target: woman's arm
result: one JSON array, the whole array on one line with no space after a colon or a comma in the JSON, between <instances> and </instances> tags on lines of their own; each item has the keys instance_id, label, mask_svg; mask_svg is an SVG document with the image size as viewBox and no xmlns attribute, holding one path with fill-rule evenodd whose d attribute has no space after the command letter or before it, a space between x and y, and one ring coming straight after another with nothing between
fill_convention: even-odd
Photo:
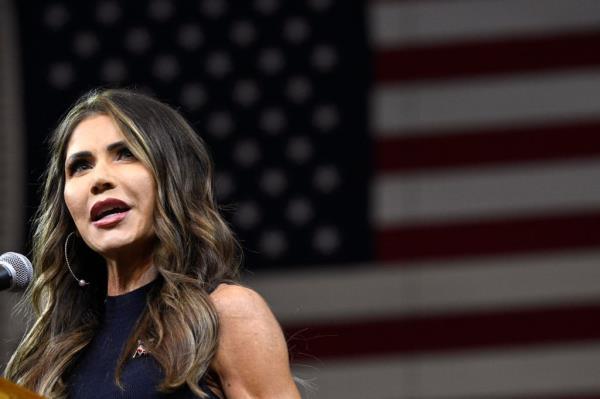
<instances>
[{"instance_id":1,"label":"woman's arm","mask_svg":"<svg viewBox=\"0 0 600 399\"><path fill-rule=\"evenodd\" d=\"M300 395L294 383L290 369L287 346L282 331L273 314L264 300L253 290L240 286L221 284L211 295L220 319L220 335L218 349L212 367L218 374L227 399L299 399Z\"/></svg>"}]
</instances>

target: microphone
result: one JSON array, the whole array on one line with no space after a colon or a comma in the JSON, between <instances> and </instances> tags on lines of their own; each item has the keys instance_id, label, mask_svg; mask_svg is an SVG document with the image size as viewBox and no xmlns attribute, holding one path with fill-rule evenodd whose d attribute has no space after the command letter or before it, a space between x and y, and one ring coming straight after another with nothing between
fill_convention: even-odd
<instances>
[{"instance_id":1,"label":"microphone","mask_svg":"<svg viewBox=\"0 0 600 399\"><path fill-rule=\"evenodd\" d=\"M20 291L25 289L31 281L33 273L33 268L31 262L24 255L13 252L6 252L0 256L0 290Z\"/></svg>"}]
</instances>

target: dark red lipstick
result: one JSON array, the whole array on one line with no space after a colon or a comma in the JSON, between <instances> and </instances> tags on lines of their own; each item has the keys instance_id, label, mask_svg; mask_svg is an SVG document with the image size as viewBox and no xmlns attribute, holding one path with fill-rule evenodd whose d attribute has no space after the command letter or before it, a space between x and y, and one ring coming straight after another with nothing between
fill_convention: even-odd
<instances>
[{"instance_id":1,"label":"dark red lipstick","mask_svg":"<svg viewBox=\"0 0 600 399\"><path fill-rule=\"evenodd\" d=\"M106 227L114 224L123 219L131 208L128 204L123 201L113 198L109 198L95 203L90 211L90 218L93 224L98 227Z\"/></svg>"}]
</instances>

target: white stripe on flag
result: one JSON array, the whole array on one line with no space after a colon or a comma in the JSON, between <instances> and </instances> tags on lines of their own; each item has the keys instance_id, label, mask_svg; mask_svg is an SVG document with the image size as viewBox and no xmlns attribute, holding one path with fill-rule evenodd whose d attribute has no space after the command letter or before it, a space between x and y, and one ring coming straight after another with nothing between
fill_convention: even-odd
<instances>
[{"instance_id":1,"label":"white stripe on flag","mask_svg":"<svg viewBox=\"0 0 600 399\"><path fill-rule=\"evenodd\" d=\"M294 370L301 376L312 378L319 389L315 396L319 398L338 399L393 398L415 398L426 399L500 397L544 397L550 395L565 395L590 391L600 392L600 345L580 345L576 346L549 346L532 349L492 351L443 355L423 355L413 358L392 357L386 358L363 359L353 362L332 362L312 368L299 366Z\"/></svg>"},{"instance_id":2,"label":"white stripe on flag","mask_svg":"<svg viewBox=\"0 0 600 399\"><path fill-rule=\"evenodd\" d=\"M566 119L597 117L600 113L600 68L576 71L532 74L522 74L517 76L455 80L446 82L386 85L375 88L372 94L372 129L376 135L435 134L454 128L489 126L512 126Z\"/></svg>"},{"instance_id":3,"label":"white stripe on flag","mask_svg":"<svg viewBox=\"0 0 600 399\"><path fill-rule=\"evenodd\" d=\"M407 174L388 174L378 176L375 180L373 192L372 211L377 229L401 225L438 222L494 219L509 216L532 216L559 212L581 211L600 208L600 160L549 162L488 168L459 169Z\"/></svg>"},{"instance_id":4,"label":"white stripe on flag","mask_svg":"<svg viewBox=\"0 0 600 399\"><path fill-rule=\"evenodd\" d=\"M600 23L600 2L593 0L573 0L551 1L527 0L455 0L451 1L435 0L433 1L390 1L376 2L370 6L370 31L372 44L380 49L408 45L428 45L460 40L475 40L546 34L596 29Z\"/></svg>"},{"instance_id":5,"label":"white stripe on flag","mask_svg":"<svg viewBox=\"0 0 600 399\"><path fill-rule=\"evenodd\" d=\"M454 261L443 261L397 265L359 265L328 269L324 268L312 269L310 273L304 272L262 274L247 281L249 285L264 296L281 322L286 325L307 322L329 322L339 320L368 320L373 318L400 317L415 315L433 315L447 313L461 313L537 307L549 307L554 305L600 301L600 252L575 251L568 253Z\"/></svg>"}]
</instances>

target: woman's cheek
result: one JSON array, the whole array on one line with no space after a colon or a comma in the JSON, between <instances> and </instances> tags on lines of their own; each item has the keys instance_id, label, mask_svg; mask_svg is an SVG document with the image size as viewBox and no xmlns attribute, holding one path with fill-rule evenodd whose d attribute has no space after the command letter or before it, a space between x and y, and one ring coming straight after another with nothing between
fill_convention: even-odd
<instances>
[{"instance_id":1,"label":"woman's cheek","mask_svg":"<svg viewBox=\"0 0 600 399\"><path fill-rule=\"evenodd\" d=\"M64 192L64 197L65 203L70 214L73 220L77 223L81 220L85 211L84 212L85 205L83 204L84 200L74 193L73 187L66 186Z\"/></svg>"}]
</instances>

